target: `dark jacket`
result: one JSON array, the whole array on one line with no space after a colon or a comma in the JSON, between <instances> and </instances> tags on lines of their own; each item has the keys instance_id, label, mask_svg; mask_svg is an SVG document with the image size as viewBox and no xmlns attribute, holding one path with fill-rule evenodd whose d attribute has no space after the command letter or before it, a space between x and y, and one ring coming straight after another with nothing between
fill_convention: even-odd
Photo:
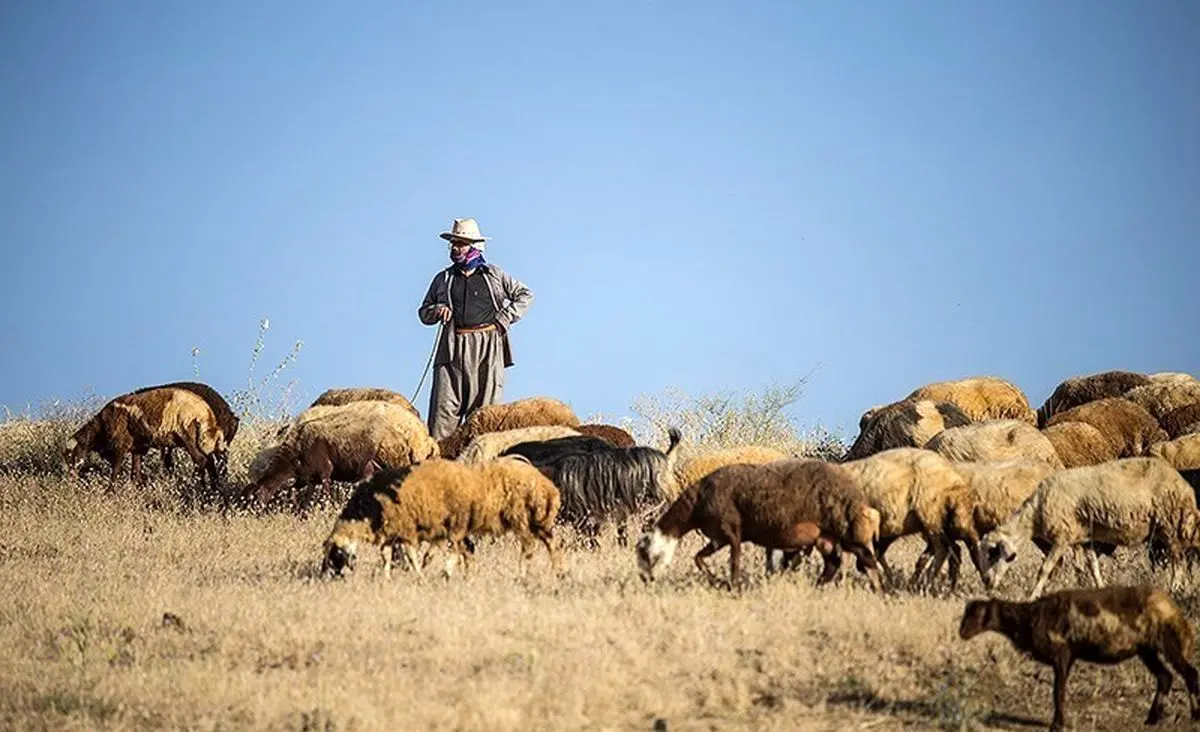
<instances>
[{"instance_id":1,"label":"dark jacket","mask_svg":"<svg viewBox=\"0 0 1200 732\"><path fill-rule=\"evenodd\" d=\"M534 298L532 291L523 283L517 280L496 265L488 263L480 266L473 277L484 276L496 309L496 318L503 340L505 368L514 364L509 335L509 328L524 316ZM463 276L456 272L456 265L451 265L435 275L417 312L421 322L427 325L434 325L441 321L435 315L435 308L440 305L450 305L449 287L452 276ZM454 335L454 324L452 319L445 323L438 345L434 363L440 365L452 362Z\"/></svg>"}]
</instances>

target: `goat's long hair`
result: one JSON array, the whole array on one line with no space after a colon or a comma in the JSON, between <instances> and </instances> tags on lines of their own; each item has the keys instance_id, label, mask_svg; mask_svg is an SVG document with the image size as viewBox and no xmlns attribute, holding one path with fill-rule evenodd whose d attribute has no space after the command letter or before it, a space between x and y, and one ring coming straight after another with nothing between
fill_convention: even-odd
<instances>
[{"instance_id":1,"label":"goat's long hair","mask_svg":"<svg viewBox=\"0 0 1200 732\"><path fill-rule=\"evenodd\" d=\"M501 456L522 456L539 468L549 466L570 455L610 451L614 449L612 445L603 439L595 436L576 435L544 440L533 440L519 443L508 448L501 452Z\"/></svg>"}]
</instances>

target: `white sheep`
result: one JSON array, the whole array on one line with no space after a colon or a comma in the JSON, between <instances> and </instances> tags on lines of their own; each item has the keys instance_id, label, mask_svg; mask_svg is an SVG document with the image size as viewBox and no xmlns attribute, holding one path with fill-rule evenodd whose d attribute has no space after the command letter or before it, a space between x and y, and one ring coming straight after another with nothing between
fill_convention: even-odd
<instances>
[{"instance_id":1,"label":"white sheep","mask_svg":"<svg viewBox=\"0 0 1200 732\"><path fill-rule=\"evenodd\" d=\"M1194 433L1185 435L1174 440L1156 443L1149 448L1150 455L1163 459L1179 471L1200 469L1200 433Z\"/></svg>"},{"instance_id":2,"label":"white sheep","mask_svg":"<svg viewBox=\"0 0 1200 732\"><path fill-rule=\"evenodd\" d=\"M936 435L924 447L938 453L952 461L961 462L994 461L1022 458L1041 460L1057 470L1063 468L1063 464L1051 442L1031 423L1019 420L1005 419L993 419L947 429Z\"/></svg>"}]
</instances>

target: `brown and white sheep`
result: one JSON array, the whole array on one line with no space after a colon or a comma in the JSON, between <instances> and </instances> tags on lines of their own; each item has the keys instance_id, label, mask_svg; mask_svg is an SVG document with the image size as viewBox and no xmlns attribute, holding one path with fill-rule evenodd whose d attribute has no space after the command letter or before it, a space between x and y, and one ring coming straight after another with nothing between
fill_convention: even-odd
<instances>
[{"instance_id":1,"label":"brown and white sheep","mask_svg":"<svg viewBox=\"0 0 1200 732\"><path fill-rule=\"evenodd\" d=\"M524 560L531 560L537 541L545 546L556 571L561 567L553 528L559 508L559 492L547 478L522 458L508 457L473 466L438 458L413 466L381 471L356 487L323 545L322 573L340 575L353 568L360 544L373 545L381 550L386 574L390 574L393 558L401 552L419 576L424 562L418 562L416 553L421 544L447 541L454 551L445 569L450 575L456 558L461 558L466 570L470 537L514 533L520 541Z\"/></svg>"},{"instance_id":2,"label":"brown and white sheep","mask_svg":"<svg viewBox=\"0 0 1200 732\"><path fill-rule=\"evenodd\" d=\"M638 541L636 550L639 572L644 581L653 580L656 569L670 563L680 538L696 529L710 540L694 557L695 564L712 583L717 579L703 560L728 545L730 552L730 589L740 586L740 558L742 541L752 542L768 549L801 550L816 546L827 562L818 584L831 580L838 570L842 550L853 553L876 591L882 591L873 546L878 537L880 518L845 469L834 463L803 459L794 459L758 465L737 464L719 468L682 493L668 509Z\"/></svg>"},{"instance_id":3,"label":"brown and white sheep","mask_svg":"<svg viewBox=\"0 0 1200 732\"><path fill-rule=\"evenodd\" d=\"M951 402L958 406L969 419L976 421L999 419L1011 419L1036 424L1036 415L1023 391L1010 381L992 376L979 376L956 380L937 382L917 388L904 399L909 401L926 400Z\"/></svg>"},{"instance_id":4,"label":"brown and white sheep","mask_svg":"<svg viewBox=\"0 0 1200 732\"><path fill-rule=\"evenodd\" d=\"M256 498L263 505L291 479L296 489L319 484L329 495L332 481L356 481L370 477L377 469L401 467L438 457L438 447L422 421L403 406L381 401L363 401L337 406L314 407L305 411L309 417L290 428L280 444L269 450L266 465L243 491L243 496ZM306 509L311 497L311 490L301 497L301 509Z\"/></svg>"},{"instance_id":5,"label":"brown and white sheep","mask_svg":"<svg viewBox=\"0 0 1200 732\"><path fill-rule=\"evenodd\" d=\"M605 440L615 447L636 447L636 441L629 432L617 426L604 424L581 424L576 429L580 434L599 437Z\"/></svg>"},{"instance_id":6,"label":"brown and white sheep","mask_svg":"<svg viewBox=\"0 0 1200 732\"><path fill-rule=\"evenodd\" d=\"M1167 413L1161 418L1160 423L1170 439L1175 439L1187 434L1200 433L1200 403L1195 403L1176 408Z\"/></svg>"},{"instance_id":7,"label":"brown and white sheep","mask_svg":"<svg viewBox=\"0 0 1200 732\"><path fill-rule=\"evenodd\" d=\"M352 402L365 401L379 401L391 403L404 407L420 419L420 413L407 397L402 394L385 388L373 387L349 387L347 388L330 388L320 394L310 406L341 406Z\"/></svg>"},{"instance_id":8,"label":"brown and white sheep","mask_svg":"<svg viewBox=\"0 0 1200 732\"><path fill-rule=\"evenodd\" d=\"M959 628L959 637L966 641L988 630L1008 637L1014 649L1054 669L1054 714L1050 730L1062 730L1067 724L1065 709L1068 677L1075 661L1079 660L1111 666L1137 655L1156 679L1156 688L1145 724L1152 725L1163 719L1165 697L1170 693L1173 677L1160 657L1160 653L1183 679L1188 690L1192 720L1200 720L1200 674L1190 662L1194 647L1194 629L1168 593L1149 585L1088 589L1071 589L1050 594L1031 602L1014 602L997 599L968 601Z\"/></svg>"},{"instance_id":9,"label":"brown and white sheep","mask_svg":"<svg viewBox=\"0 0 1200 732\"><path fill-rule=\"evenodd\" d=\"M1121 458L1142 456L1151 444L1168 439L1157 420L1145 408L1125 398L1105 398L1092 401L1057 414L1047 421L1046 426L1052 426L1066 422L1082 422L1093 425L1105 436Z\"/></svg>"},{"instance_id":10,"label":"brown and white sheep","mask_svg":"<svg viewBox=\"0 0 1200 732\"><path fill-rule=\"evenodd\" d=\"M216 471L221 480L226 479L228 467L228 446L233 442L241 422L221 394L207 384L191 381L181 381L138 389L134 393L141 393L162 388L174 388L187 390L201 397L211 409L224 438L224 448L214 453ZM168 474L174 472L173 448L166 447L161 450L163 465Z\"/></svg>"},{"instance_id":11,"label":"brown and white sheep","mask_svg":"<svg viewBox=\"0 0 1200 732\"><path fill-rule=\"evenodd\" d=\"M1089 560L1094 582L1102 587L1097 548L1110 552L1113 547L1147 546L1152 568L1165 560L1172 566L1172 587L1178 584L1180 560L1196 551L1200 518L1193 488L1166 461L1154 457L1124 458L1096 466L1068 469L1048 475L1019 509L1002 525L984 537L981 543L985 564L985 585L994 590L1018 555L1018 549L1024 541L1032 541L1045 555L1030 598L1040 595L1055 568L1068 551L1082 546Z\"/></svg>"},{"instance_id":12,"label":"brown and white sheep","mask_svg":"<svg viewBox=\"0 0 1200 732\"><path fill-rule=\"evenodd\" d=\"M1200 434L1189 434L1174 440L1157 443L1149 448L1149 455L1163 459L1179 471L1200 469Z\"/></svg>"},{"instance_id":13,"label":"brown and white sheep","mask_svg":"<svg viewBox=\"0 0 1200 732\"><path fill-rule=\"evenodd\" d=\"M1141 373L1122 370L1112 370L1066 379L1058 385L1038 410L1038 427L1045 427L1049 419L1059 413L1096 400L1122 396L1131 389L1151 382L1149 377Z\"/></svg>"},{"instance_id":14,"label":"brown and white sheep","mask_svg":"<svg viewBox=\"0 0 1200 732\"><path fill-rule=\"evenodd\" d=\"M993 419L947 429L935 436L925 445L925 449L937 452L951 461L966 462L995 461L1022 458L1042 461L1056 469L1061 469L1063 464L1052 444L1038 429L1028 422L1008 419Z\"/></svg>"},{"instance_id":15,"label":"brown and white sheep","mask_svg":"<svg viewBox=\"0 0 1200 732\"><path fill-rule=\"evenodd\" d=\"M1064 467L1069 468L1100 464L1118 458L1118 450L1108 438L1094 426L1088 423L1067 421L1043 428L1041 432L1053 446Z\"/></svg>"},{"instance_id":16,"label":"brown and white sheep","mask_svg":"<svg viewBox=\"0 0 1200 732\"><path fill-rule=\"evenodd\" d=\"M508 402L483 406L470 414L467 418L452 434L440 441L441 456L450 459L456 458L471 440L483 434L526 427L546 425L556 425L578 428L580 420L566 403L549 397L531 397Z\"/></svg>"},{"instance_id":17,"label":"brown and white sheep","mask_svg":"<svg viewBox=\"0 0 1200 732\"><path fill-rule=\"evenodd\" d=\"M1200 381L1168 381L1155 382L1132 389L1124 394L1125 398L1143 407L1157 420L1162 420L1173 410L1195 404L1200 404Z\"/></svg>"},{"instance_id":18,"label":"brown and white sheep","mask_svg":"<svg viewBox=\"0 0 1200 732\"><path fill-rule=\"evenodd\" d=\"M126 455L131 455L131 475L137 485L146 483L141 460L152 449L183 448L193 460L202 485L206 471L213 488L220 483L214 455L225 449L225 438L214 414L204 399L191 391L179 388L160 388L121 395L111 400L95 415L77 430L64 446L64 458L69 465L77 468L88 452L95 451L111 465L110 487L115 485Z\"/></svg>"},{"instance_id":19,"label":"brown and white sheep","mask_svg":"<svg viewBox=\"0 0 1200 732\"><path fill-rule=\"evenodd\" d=\"M576 429L558 425L543 425L482 434L472 440L458 455L455 459L466 464L479 464L498 457L506 450L518 444L526 442L534 442L581 435Z\"/></svg>"},{"instance_id":20,"label":"brown and white sheep","mask_svg":"<svg viewBox=\"0 0 1200 732\"><path fill-rule=\"evenodd\" d=\"M902 447L922 448L932 437L945 429L969 424L972 420L954 403L943 401L919 400L915 401L903 401L872 408L860 421L860 432L844 457L845 461L861 459L885 450Z\"/></svg>"}]
</instances>

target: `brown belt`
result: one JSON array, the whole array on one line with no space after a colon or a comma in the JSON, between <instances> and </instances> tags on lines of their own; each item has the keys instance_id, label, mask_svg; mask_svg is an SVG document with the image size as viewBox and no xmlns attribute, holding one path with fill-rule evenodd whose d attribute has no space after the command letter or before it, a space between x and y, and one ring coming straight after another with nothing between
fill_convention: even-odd
<instances>
[{"instance_id":1,"label":"brown belt","mask_svg":"<svg viewBox=\"0 0 1200 732\"><path fill-rule=\"evenodd\" d=\"M493 322L485 325L470 327L464 327L456 328L456 334L485 332L494 330L498 327Z\"/></svg>"}]
</instances>

